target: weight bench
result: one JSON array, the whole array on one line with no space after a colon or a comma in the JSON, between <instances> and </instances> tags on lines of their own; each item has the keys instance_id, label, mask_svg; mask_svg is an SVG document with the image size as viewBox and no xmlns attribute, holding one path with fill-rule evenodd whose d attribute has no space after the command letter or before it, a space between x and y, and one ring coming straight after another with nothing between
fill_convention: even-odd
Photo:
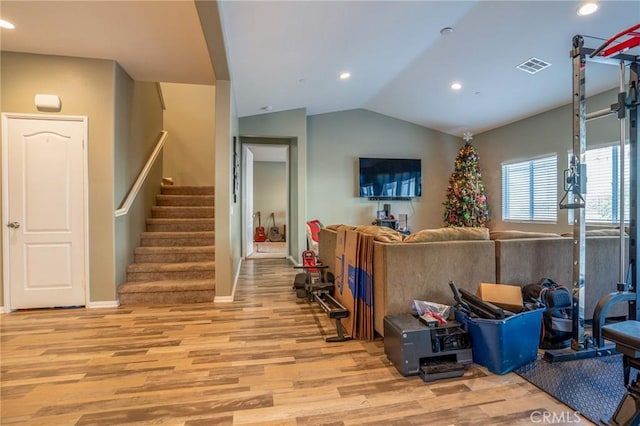
<instances>
[{"instance_id":1,"label":"weight bench","mask_svg":"<svg viewBox=\"0 0 640 426\"><path fill-rule=\"evenodd\" d=\"M346 336L340 320L349 316L349 311L338 301L332 296L334 285L334 277L330 272L325 275L325 270L329 267L326 265L317 265L315 262L315 255L312 256L313 252L309 251L303 252L303 260L304 264L299 266L294 266L294 269L301 269L305 272L295 275L293 288L294 287L298 298L305 298L310 302L317 302L319 306L323 309L330 319L334 319L336 323L337 336L325 338L325 342L338 342L351 340L351 336Z\"/></svg>"},{"instance_id":2,"label":"weight bench","mask_svg":"<svg viewBox=\"0 0 640 426\"><path fill-rule=\"evenodd\" d=\"M621 400L614 414L607 423L608 425L623 426L636 426L640 425L640 377L631 382L630 378L631 368L640 370L640 321L630 320L603 326L602 329L602 337L614 343L617 351L623 354L623 367L624 383L627 391Z\"/></svg>"}]
</instances>

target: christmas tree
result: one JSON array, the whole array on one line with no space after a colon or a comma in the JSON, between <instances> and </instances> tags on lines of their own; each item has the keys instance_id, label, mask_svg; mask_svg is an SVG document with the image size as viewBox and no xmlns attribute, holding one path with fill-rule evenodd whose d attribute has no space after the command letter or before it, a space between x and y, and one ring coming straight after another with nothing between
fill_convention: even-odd
<instances>
[{"instance_id":1,"label":"christmas tree","mask_svg":"<svg viewBox=\"0 0 640 426\"><path fill-rule=\"evenodd\" d=\"M469 142L470 136L465 135L466 144L458 152L455 162L455 168L449 180L449 185L447 189L447 199L443 204L445 208L443 218L446 226L482 227L488 225L489 219L485 189L478 164L479 157L477 151Z\"/></svg>"}]
</instances>

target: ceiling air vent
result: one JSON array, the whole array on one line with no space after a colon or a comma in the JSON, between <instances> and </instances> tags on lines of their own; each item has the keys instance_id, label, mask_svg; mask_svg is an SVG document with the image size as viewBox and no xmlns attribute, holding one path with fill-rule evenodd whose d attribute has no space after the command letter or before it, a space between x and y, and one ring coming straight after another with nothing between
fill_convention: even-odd
<instances>
[{"instance_id":1,"label":"ceiling air vent","mask_svg":"<svg viewBox=\"0 0 640 426\"><path fill-rule=\"evenodd\" d=\"M550 66L552 64L537 58L533 57L520 64L515 68L517 68L530 74L534 74Z\"/></svg>"}]
</instances>

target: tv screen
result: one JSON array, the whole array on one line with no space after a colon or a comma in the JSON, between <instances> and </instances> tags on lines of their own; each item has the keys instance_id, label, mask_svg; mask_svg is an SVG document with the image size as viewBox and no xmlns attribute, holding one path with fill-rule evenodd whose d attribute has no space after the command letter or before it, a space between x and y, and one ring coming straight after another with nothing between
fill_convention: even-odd
<instances>
[{"instance_id":1,"label":"tv screen","mask_svg":"<svg viewBox=\"0 0 640 426\"><path fill-rule=\"evenodd\" d=\"M360 197L367 197L377 199L400 199L421 196L421 159L368 158L360 158L359 159L359 193Z\"/></svg>"}]
</instances>

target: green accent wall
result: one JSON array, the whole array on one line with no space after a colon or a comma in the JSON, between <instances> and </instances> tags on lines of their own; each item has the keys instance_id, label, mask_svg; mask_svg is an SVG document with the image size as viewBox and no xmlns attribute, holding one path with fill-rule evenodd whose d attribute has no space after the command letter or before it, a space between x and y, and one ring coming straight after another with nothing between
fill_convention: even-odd
<instances>
[{"instance_id":1,"label":"green accent wall","mask_svg":"<svg viewBox=\"0 0 640 426\"><path fill-rule=\"evenodd\" d=\"M305 109L295 109L287 111L244 117L239 120L239 129L241 136L265 138L289 139L289 145L289 220L289 236L288 247L290 256L300 262L301 252L306 249L306 239L307 203L307 118Z\"/></svg>"},{"instance_id":2,"label":"green accent wall","mask_svg":"<svg viewBox=\"0 0 640 426\"><path fill-rule=\"evenodd\" d=\"M563 233L572 231L572 227L568 224L568 210L558 210L558 221L554 224L504 222L501 217L502 198L501 189L501 165L505 162L511 162L556 154L558 161L558 203L564 194L563 170L568 168L568 152L572 151L573 143L573 106L568 104L475 136L472 141L478 150L480 158L479 164L481 168L487 191L492 230L518 230ZM586 126L586 137L587 148L618 142L620 133L620 123L614 115L588 122ZM611 90L587 99L587 112L597 111L608 107L617 101L617 90Z\"/></svg>"},{"instance_id":3,"label":"green accent wall","mask_svg":"<svg viewBox=\"0 0 640 426\"><path fill-rule=\"evenodd\" d=\"M408 214L409 227L412 232L427 228L435 228L443 226L442 218L449 176L453 171L456 154L463 141L457 137L363 109L308 116L308 157L307 166L309 219L318 219L325 225L340 223L359 225L371 224L378 210L382 210L385 203L390 203L392 214ZM422 158L422 197L409 201L370 201L366 198L360 198L358 192L358 157Z\"/></svg>"}]
</instances>

